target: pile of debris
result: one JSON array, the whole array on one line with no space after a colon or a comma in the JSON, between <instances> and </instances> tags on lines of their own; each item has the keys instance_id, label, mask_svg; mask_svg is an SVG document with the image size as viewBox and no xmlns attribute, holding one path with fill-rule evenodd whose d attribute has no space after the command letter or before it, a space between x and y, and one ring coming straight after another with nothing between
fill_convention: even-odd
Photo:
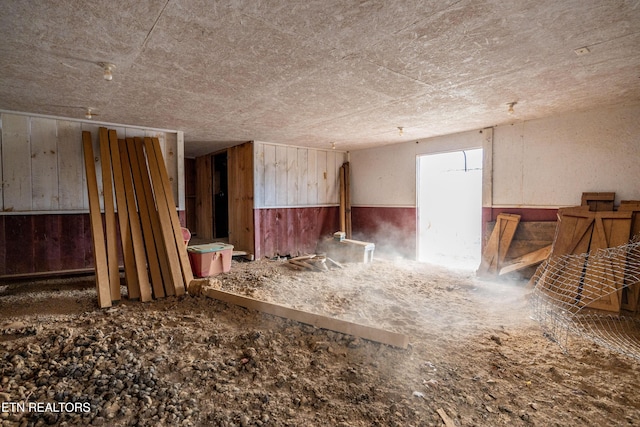
<instances>
[{"instance_id":1,"label":"pile of debris","mask_svg":"<svg viewBox=\"0 0 640 427\"><path fill-rule=\"evenodd\" d=\"M304 270L322 272L329 271L330 269L343 268L342 264L328 257L324 254L308 254L288 259L287 266L296 270Z\"/></svg>"}]
</instances>

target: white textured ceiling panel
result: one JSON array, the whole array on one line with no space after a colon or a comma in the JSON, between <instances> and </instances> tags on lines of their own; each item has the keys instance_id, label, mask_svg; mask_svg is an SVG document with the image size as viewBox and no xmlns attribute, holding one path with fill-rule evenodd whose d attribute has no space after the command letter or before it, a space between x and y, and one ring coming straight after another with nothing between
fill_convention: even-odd
<instances>
[{"instance_id":1,"label":"white textured ceiling panel","mask_svg":"<svg viewBox=\"0 0 640 427\"><path fill-rule=\"evenodd\" d=\"M87 107L98 113L100 121L183 130L187 155L201 154L250 139L328 149L334 141L339 148L351 150L429 137L574 111L640 102L640 0L548 0L530 1L478 0L378 0L238 1L158 0L94 2L63 0L52 2L4 0L0 9L0 109L82 118ZM116 64L113 81L104 81L98 61ZM507 115L507 103L516 101L516 115ZM578 56L573 50L587 46L589 54Z\"/></svg>"}]
</instances>

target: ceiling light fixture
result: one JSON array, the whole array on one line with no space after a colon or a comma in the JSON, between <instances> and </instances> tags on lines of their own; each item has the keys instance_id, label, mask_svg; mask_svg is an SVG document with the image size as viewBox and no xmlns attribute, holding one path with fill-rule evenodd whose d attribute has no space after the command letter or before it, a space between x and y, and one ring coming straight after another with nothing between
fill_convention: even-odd
<instances>
[{"instance_id":1,"label":"ceiling light fixture","mask_svg":"<svg viewBox=\"0 0 640 427\"><path fill-rule=\"evenodd\" d=\"M85 118L88 119L92 119L93 117L92 109L91 108L87 108L85 115Z\"/></svg>"},{"instance_id":2,"label":"ceiling light fixture","mask_svg":"<svg viewBox=\"0 0 640 427\"><path fill-rule=\"evenodd\" d=\"M589 48L585 46L585 47L578 48L574 50L574 53L578 56L582 56L587 55L590 53L590 49Z\"/></svg>"},{"instance_id":3,"label":"ceiling light fixture","mask_svg":"<svg viewBox=\"0 0 640 427\"><path fill-rule=\"evenodd\" d=\"M403 136L404 131L403 128L404 127L397 127L397 128L399 132L399 136Z\"/></svg>"},{"instance_id":4,"label":"ceiling light fixture","mask_svg":"<svg viewBox=\"0 0 640 427\"><path fill-rule=\"evenodd\" d=\"M507 111L509 115L513 115L515 113L514 108L514 106L518 103L514 101L515 102L511 102L507 103L508 109Z\"/></svg>"},{"instance_id":5,"label":"ceiling light fixture","mask_svg":"<svg viewBox=\"0 0 640 427\"><path fill-rule=\"evenodd\" d=\"M331 147L334 151L336 148L336 143L334 142L331 143Z\"/></svg>"},{"instance_id":6,"label":"ceiling light fixture","mask_svg":"<svg viewBox=\"0 0 640 427\"><path fill-rule=\"evenodd\" d=\"M116 67L114 64L106 62L98 62L97 64L101 67L103 68L104 72L103 76L106 81L110 81L114 78L112 72Z\"/></svg>"}]
</instances>

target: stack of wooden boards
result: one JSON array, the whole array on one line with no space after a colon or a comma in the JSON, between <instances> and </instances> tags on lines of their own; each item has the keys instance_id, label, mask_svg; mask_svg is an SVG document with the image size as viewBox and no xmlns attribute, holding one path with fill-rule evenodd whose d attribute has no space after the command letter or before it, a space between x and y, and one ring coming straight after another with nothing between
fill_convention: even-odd
<instances>
[{"instance_id":1,"label":"stack of wooden boards","mask_svg":"<svg viewBox=\"0 0 640 427\"><path fill-rule=\"evenodd\" d=\"M622 310L637 311L640 294L640 284L635 274L629 274L632 268L631 259L639 259L639 254L630 253L634 246L626 246L640 231L640 201L622 201L617 211L613 210L614 193L583 193L582 206L562 208L558 211L558 225L555 239L549 259L555 261L552 272L542 272L537 283L541 291L554 295L565 303L580 308L586 308L618 313Z\"/></svg>"},{"instance_id":2,"label":"stack of wooden boards","mask_svg":"<svg viewBox=\"0 0 640 427\"><path fill-rule=\"evenodd\" d=\"M182 296L193 277L171 187L158 138L134 138L118 139L116 131L101 127L99 131L99 139L104 205L104 212L101 211L95 164L99 157L94 156L91 133L84 131L82 135L89 201L98 303L100 307L110 307L113 301L121 300L119 261L119 251L122 255L128 298L146 301L173 295Z\"/></svg>"}]
</instances>

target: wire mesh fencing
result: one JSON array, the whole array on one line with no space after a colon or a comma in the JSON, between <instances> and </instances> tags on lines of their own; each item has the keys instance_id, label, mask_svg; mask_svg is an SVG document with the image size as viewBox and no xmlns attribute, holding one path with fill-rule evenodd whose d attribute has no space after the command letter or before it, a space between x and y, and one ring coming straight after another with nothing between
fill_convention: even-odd
<instances>
[{"instance_id":1,"label":"wire mesh fencing","mask_svg":"<svg viewBox=\"0 0 640 427\"><path fill-rule=\"evenodd\" d=\"M634 241L626 245L575 255L552 256L541 264L532 278L534 288L531 300L534 318L539 321L547 336L555 341L566 351L570 339L575 336L589 339L607 348L640 360L640 320L636 314L640 292L640 242Z\"/></svg>"}]
</instances>

